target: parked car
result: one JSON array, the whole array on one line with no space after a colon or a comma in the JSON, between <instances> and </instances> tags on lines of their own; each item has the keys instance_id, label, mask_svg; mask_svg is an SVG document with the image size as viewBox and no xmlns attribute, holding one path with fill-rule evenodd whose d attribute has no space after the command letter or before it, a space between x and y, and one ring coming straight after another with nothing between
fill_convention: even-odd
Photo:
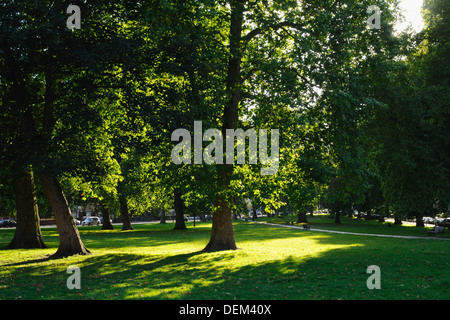
<instances>
[{"instance_id":1,"label":"parked car","mask_svg":"<svg viewBox=\"0 0 450 320\"><path fill-rule=\"evenodd\" d=\"M431 217L424 217L423 219L424 223L430 224L434 224L436 220L435 218Z\"/></svg>"},{"instance_id":2,"label":"parked car","mask_svg":"<svg viewBox=\"0 0 450 320\"><path fill-rule=\"evenodd\" d=\"M76 225L80 225L81 224L79 220L75 218L74 217L74 221Z\"/></svg>"},{"instance_id":3,"label":"parked car","mask_svg":"<svg viewBox=\"0 0 450 320\"><path fill-rule=\"evenodd\" d=\"M7 218L3 218L5 219L0 220L0 227L15 227L17 223L12 219Z\"/></svg>"},{"instance_id":4,"label":"parked car","mask_svg":"<svg viewBox=\"0 0 450 320\"><path fill-rule=\"evenodd\" d=\"M94 225L98 225L96 226L100 225L100 219L97 217L87 217L82 223L83 226L89 225L88 226Z\"/></svg>"}]
</instances>

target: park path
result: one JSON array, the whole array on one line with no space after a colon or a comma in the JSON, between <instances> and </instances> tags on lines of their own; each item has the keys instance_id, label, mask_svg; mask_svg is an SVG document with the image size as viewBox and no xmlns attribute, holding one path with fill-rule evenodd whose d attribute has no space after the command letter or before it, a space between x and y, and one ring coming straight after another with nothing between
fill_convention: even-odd
<instances>
[{"instance_id":1,"label":"park path","mask_svg":"<svg viewBox=\"0 0 450 320\"><path fill-rule=\"evenodd\" d=\"M308 231L313 231L333 233L344 234L363 236L384 237L390 238L411 239L418 239L422 240L426 239L439 240L444 240L449 241L450 239L449 238L429 237L410 236L396 235L377 234L361 233L349 232L343 231L331 230L311 228L308 230L306 230L302 227L290 225L275 224L273 223L259 222L255 221L255 223L266 224L268 225L281 227L290 228Z\"/></svg>"}]
</instances>

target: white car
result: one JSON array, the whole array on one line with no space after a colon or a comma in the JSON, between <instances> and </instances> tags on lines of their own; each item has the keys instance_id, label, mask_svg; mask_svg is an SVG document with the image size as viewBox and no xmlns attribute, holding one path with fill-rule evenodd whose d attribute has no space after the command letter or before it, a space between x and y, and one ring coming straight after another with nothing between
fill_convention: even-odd
<instances>
[{"instance_id":1,"label":"white car","mask_svg":"<svg viewBox=\"0 0 450 320\"><path fill-rule=\"evenodd\" d=\"M100 225L100 219L97 217L88 217L82 222L82 226L86 226L87 225L91 226L94 225L98 225L96 226Z\"/></svg>"}]
</instances>

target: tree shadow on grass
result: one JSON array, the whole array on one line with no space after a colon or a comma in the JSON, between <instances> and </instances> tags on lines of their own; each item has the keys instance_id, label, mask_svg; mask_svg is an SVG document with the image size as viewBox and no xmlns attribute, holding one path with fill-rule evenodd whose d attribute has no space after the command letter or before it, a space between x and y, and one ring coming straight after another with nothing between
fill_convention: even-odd
<instances>
[{"instance_id":1,"label":"tree shadow on grass","mask_svg":"<svg viewBox=\"0 0 450 320\"><path fill-rule=\"evenodd\" d=\"M81 269L82 290L68 290L66 286L67 275L64 269L74 261L60 260L56 266L22 265L17 264L15 270L22 276L10 282L11 290L14 286L20 288L25 283L42 288L39 292L23 289L15 294L28 299L52 299L56 293L59 299L198 299L279 299L292 298L306 282L303 273L299 273L303 264L309 259L291 256L286 258L260 262L256 261L247 261L242 265L236 265L233 261L247 256L246 250L229 250L231 251L209 253L200 251L178 254L146 254L110 253L83 257L77 264ZM0 298L7 299L12 297L0 296ZM27 274L32 276L26 279Z\"/></svg>"},{"instance_id":2,"label":"tree shadow on grass","mask_svg":"<svg viewBox=\"0 0 450 320\"><path fill-rule=\"evenodd\" d=\"M118 230L80 229L80 235L83 242L89 250L94 251L97 249L123 249L129 247L137 248L150 247L157 247L167 245L193 241L204 242L204 247L208 243L210 236L210 223L200 224L196 227L190 227L185 230L173 230L173 224L161 225L157 224L145 225L138 225L135 230L125 232ZM303 230L295 230L286 228L241 222L235 222L234 225L236 241L238 246L242 243L248 241L260 241L291 238L306 235ZM55 230L48 230L42 229L44 239L49 248L58 248L59 236ZM7 238L2 237L3 240Z\"/></svg>"},{"instance_id":3,"label":"tree shadow on grass","mask_svg":"<svg viewBox=\"0 0 450 320\"><path fill-rule=\"evenodd\" d=\"M204 227L192 227L185 230L160 229L155 225L145 229L136 230L124 232L120 231L115 231L106 233L100 230L94 233L89 233L81 234L82 240L89 249L104 248L119 249L129 247L139 248L140 247L154 247L193 241L204 242L205 247L209 240L211 232L210 226ZM239 248L239 242L252 241L260 241L293 238L300 236L311 236L302 230L297 230L265 225L254 224L250 224L243 222L235 222L234 226L236 241Z\"/></svg>"},{"instance_id":4,"label":"tree shadow on grass","mask_svg":"<svg viewBox=\"0 0 450 320\"><path fill-rule=\"evenodd\" d=\"M439 252L433 251L437 244L405 240L395 241L384 239L317 233L258 225L236 224L235 228L238 246L244 249L209 253L198 250L180 253L158 251L153 254L144 254L121 252L107 252L71 259L61 259L54 265L40 265L15 264L13 269L8 275L8 281L0 283L6 290L0 290L0 299L10 299L20 296L26 299L237 299L395 299L412 299L418 296L427 299L450 299L448 269L449 263L442 260L442 255L448 256L448 248L440 247ZM382 290L369 290L365 284L369 275L365 272L369 265L379 265L382 271ZM65 272L68 266L75 263L81 268L81 290L67 290L66 282L69 275ZM169 233L176 239L164 240L165 235L149 230L141 235L149 238L147 246L153 241L179 241L179 233ZM209 232L189 234L195 240L208 240ZM254 252L259 251L269 250L269 258ZM419 249L425 250L425 255L420 254ZM284 242L282 249L276 246ZM157 242L157 246L164 245Z\"/></svg>"}]
</instances>

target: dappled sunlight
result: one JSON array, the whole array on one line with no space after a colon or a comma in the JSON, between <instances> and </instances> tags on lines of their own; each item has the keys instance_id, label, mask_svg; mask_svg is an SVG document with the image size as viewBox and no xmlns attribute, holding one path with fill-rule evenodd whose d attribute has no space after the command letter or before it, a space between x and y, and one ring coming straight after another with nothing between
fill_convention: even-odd
<instances>
[{"instance_id":1,"label":"dappled sunlight","mask_svg":"<svg viewBox=\"0 0 450 320\"><path fill-rule=\"evenodd\" d=\"M236 223L236 236L239 249L235 250L215 252L202 252L208 238L209 224L202 228L174 232L170 226L153 226L124 233L120 231L82 230L81 237L93 254L86 256L74 256L60 260L46 260L47 255L53 253L54 249L32 250L12 250L10 261L17 261L1 274L9 279L17 270L29 274L39 286L51 288L55 287L66 292L68 299L94 297L121 298L174 299L194 297L195 292L213 295L210 297L235 298L241 285L248 286L249 281L273 281L276 286L280 282L298 279L302 264L310 259L319 258L334 250L344 250L363 245L352 243L337 243L330 235L306 233L301 231L284 229L274 227ZM70 265L78 265L83 271L82 279L83 289L76 293L65 290L66 268ZM258 293L252 291L244 293L252 296ZM12 286L4 285L4 288L12 290ZM53 236L54 231L47 231L49 235ZM52 293L43 297L50 298ZM22 253L23 259L17 259ZM218 290L222 285L224 290Z\"/></svg>"},{"instance_id":2,"label":"dappled sunlight","mask_svg":"<svg viewBox=\"0 0 450 320\"><path fill-rule=\"evenodd\" d=\"M448 288L442 280L448 269L448 264L437 268L441 256L448 254L448 246L441 241L399 240L316 232L265 225L237 222L234 227L238 250L211 252L202 251L209 239L211 223L206 223L197 228L190 227L186 230L172 230L173 225L154 225L140 226L134 231L123 232L116 230L105 232L98 230L84 230L81 236L93 254L85 256L73 256L63 259L52 260L47 257L54 252L58 243L56 238L48 237L51 249L27 250L4 250L0 256L0 298L52 299L56 298L71 299L309 299L338 298L382 298L408 296L412 289L404 283L413 281L417 290L432 287L443 292ZM366 285L366 267L373 264L381 266L383 277L383 291L375 292L368 291ZM71 264L81 268L81 290L67 290L66 283L68 276L66 270ZM44 231L52 237L55 231Z\"/></svg>"},{"instance_id":3,"label":"dappled sunlight","mask_svg":"<svg viewBox=\"0 0 450 320\"><path fill-rule=\"evenodd\" d=\"M291 283L301 279L302 263L312 259L326 256L327 252L335 250L343 250L362 246L362 244L320 244L329 240L327 235L314 236L306 235L289 238L255 241L244 241L238 250L207 253L195 252L189 254L173 255L146 266L144 270L140 273L143 280L148 285L138 286L131 285L125 293L125 298L150 298L175 299L192 297L192 293L200 291L209 292L215 296L219 295L225 298L235 298L240 286L245 283L251 282L253 277L257 277L255 284L256 291L258 282L282 282ZM147 274L156 280L152 282L145 281ZM261 298L260 293L252 292L251 295L257 295ZM223 286L223 290L216 289Z\"/></svg>"},{"instance_id":4,"label":"dappled sunlight","mask_svg":"<svg viewBox=\"0 0 450 320\"><path fill-rule=\"evenodd\" d=\"M361 244L322 244L322 241L327 237L321 236L317 236L313 237L306 237L277 240L271 240L264 242L263 247L258 247L258 243L246 243L241 246L244 250L249 252L252 251L257 252L259 258L263 257L267 257L267 261L273 260L273 256L277 259L285 259L289 257L294 257L297 259L307 259L325 254L330 250L343 249L359 246L364 246Z\"/></svg>"},{"instance_id":5,"label":"dappled sunlight","mask_svg":"<svg viewBox=\"0 0 450 320\"><path fill-rule=\"evenodd\" d=\"M257 225L255 224L248 227L246 234L238 233L236 236L239 248L251 255L250 251L260 258L266 256L268 260L279 259L284 259L290 257L295 257L299 259L309 258L324 254L328 251L332 250L349 248L357 246L363 246L363 243L356 243L350 239L350 241L336 241L337 237L321 233L313 233L301 230L293 229L288 229L263 225Z\"/></svg>"}]
</instances>

